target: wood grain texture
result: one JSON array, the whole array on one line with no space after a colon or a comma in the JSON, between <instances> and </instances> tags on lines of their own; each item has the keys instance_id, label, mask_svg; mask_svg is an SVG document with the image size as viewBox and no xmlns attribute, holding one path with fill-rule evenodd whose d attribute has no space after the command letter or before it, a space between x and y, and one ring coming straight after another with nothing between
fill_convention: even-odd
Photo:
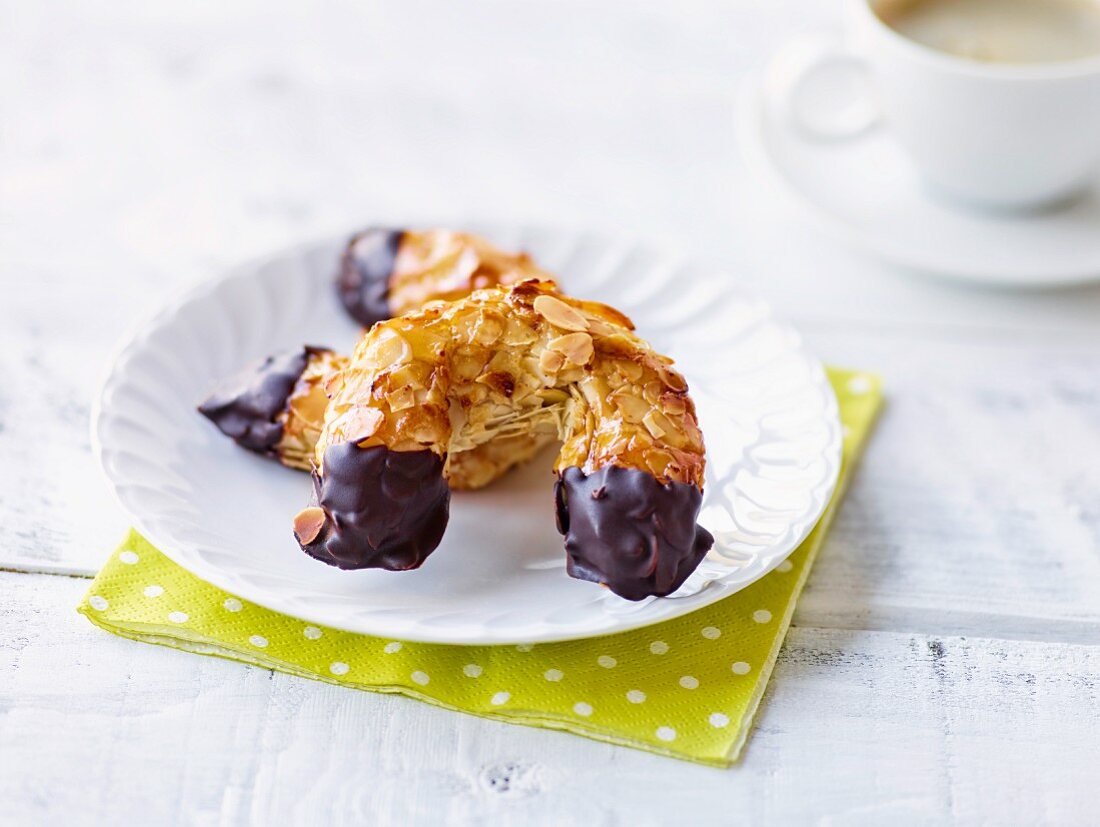
<instances>
[{"instance_id":1,"label":"wood grain texture","mask_svg":"<svg viewBox=\"0 0 1100 827\"><path fill-rule=\"evenodd\" d=\"M673 4L569 0L533 5L494 0L357 4L195 1L34 4L0 1L0 369L0 522L4 528L0 584L0 822L217 824L281 822L435 824L883 823L1091 823L1094 779L1100 774L1100 469L1100 287L1022 295L915 278L840 249L794 220L739 158L732 119L738 84L793 32L835 26L836 6L807 0L694 0ZM882 372L889 405L807 589L743 763L724 773L560 735L473 719L393 697L374 696L114 639L90 627L71 611L85 583L28 571L93 571L127 525L100 481L86 435L90 401L113 344L135 316L187 285L249 256L378 220L442 222L473 218L537 222L648 238L717 262L796 321L825 360Z\"/></svg>"},{"instance_id":2,"label":"wood grain texture","mask_svg":"<svg viewBox=\"0 0 1100 827\"><path fill-rule=\"evenodd\" d=\"M857 331L810 335L817 349L844 363L859 363L884 374L888 401L872 443L799 607L799 619L810 624L896 629L1100 642L1100 513L1095 506L1100 475L1100 362L1091 348L1002 343L941 341L925 335L901 334L871 336Z\"/></svg>"},{"instance_id":3,"label":"wood grain texture","mask_svg":"<svg viewBox=\"0 0 1100 827\"><path fill-rule=\"evenodd\" d=\"M744 762L730 771L714 770L555 733L484 721L401 699L315 683L238 664L115 639L87 624L71 611L85 584L72 578L2 574L5 619L19 618L20 634L0 647L0 738L8 771L0 773L0 794L10 823L104 823L140 817L149 823L381 823L632 824L806 821L934 823L938 821L1083 824L1090 818L1100 732L1100 651L1094 646L802 627L792 630Z\"/></svg>"}]
</instances>

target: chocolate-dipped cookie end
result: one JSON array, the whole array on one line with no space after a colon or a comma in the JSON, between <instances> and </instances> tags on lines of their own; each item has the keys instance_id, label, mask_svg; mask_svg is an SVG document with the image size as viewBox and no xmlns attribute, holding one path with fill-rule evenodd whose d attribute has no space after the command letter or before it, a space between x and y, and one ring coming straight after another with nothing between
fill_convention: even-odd
<instances>
[{"instance_id":1,"label":"chocolate-dipped cookie end","mask_svg":"<svg viewBox=\"0 0 1100 827\"><path fill-rule=\"evenodd\" d=\"M397 452L382 446L362 448L350 442L330 446L323 455L323 475L313 475L317 505L306 509L295 518L295 535L304 551L316 559L342 569L379 568L394 571L416 569L440 543L448 521L450 491L443 477L443 460L430 451Z\"/></svg>"},{"instance_id":2,"label":"chocolate-dipped cookie end","mask_svg":"<svg viewBox=\"0 0 1100 827\"><path fill-rule=\"evenodd\" d=\"M204 402L198 406L198 411L212 422L225 434L246 449L263 454L271 455L282 437L283 427L276 417L286 409L288 400L308 363L310 356L322 349L307 347L271 356L248 367L222 382Z\"/></svg>"},{"instance_id":3,"label":"chocolate-dipped cookie end","mask_svg":"<svg viewBox=\"0 0 1100 827\"><path fill-rule=\"evenodd\" d=\"M366 326L393 316L388 301L389 281L393 272L399 247L403 236L403 231L384 228L370 228L354 235L350 240L343 254L337 279L338 294L343 305L352 318Z\"/></svg>"},{"instance_id":4,"label":"chocolate-dipped cookie end","mask_svg":"<svg viewBox=\"0 0 1100 827\"><path fill-rule=\"evenodd\" d=\"M555 486L557 528L565 537L568 573L574 577L604 584L620 597L637 601L649 596L665 596L676 591L698 565L713 544L713 535L696 523L703 495L695 485L675 482L659 483L650 473L611 466L586 475L579 467L565 468Z\"/></svg>"}]
</instances>

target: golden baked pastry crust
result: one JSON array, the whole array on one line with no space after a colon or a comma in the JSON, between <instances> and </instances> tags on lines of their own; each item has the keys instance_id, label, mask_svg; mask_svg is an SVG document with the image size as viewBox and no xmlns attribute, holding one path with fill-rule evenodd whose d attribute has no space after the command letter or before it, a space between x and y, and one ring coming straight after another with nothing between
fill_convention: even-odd
<instances>
[{"instance_id":1,"label":"golden baked pastry crust","mask_svg":"<svg viewBox=\"0 0 1100 827\"><path fill-rule=\"evenodd\" d=\"M446 462L445 474L454 487L463 487L464 461L455 458L504 438L551 440L555 435L564 441L555 470L576 466L587 474L610 465L644 471L662 483L671 481L703 487L704 444L686 382L667 359L633 333L631 321L614 309L601 304L575 300L558 292L553 282L542 280L480 290L459 301L432 303L419 310L376 324L359 342L345 369L332 377L326 386L331 397L315 455L322 474L326 449L350 441L363 448L379 445L395 451L431 450ZM477 479L492 479L512 464L509 452L482 450Z\"/></svg>"}]
</instances>

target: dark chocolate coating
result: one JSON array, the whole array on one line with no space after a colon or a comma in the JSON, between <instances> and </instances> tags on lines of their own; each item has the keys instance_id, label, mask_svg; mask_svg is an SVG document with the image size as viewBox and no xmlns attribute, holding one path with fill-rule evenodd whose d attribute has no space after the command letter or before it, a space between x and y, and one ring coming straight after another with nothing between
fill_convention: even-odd
<instances>
[{"instance_id":1,"label":"dark chocolate coating","mask_svg":"<svg viewBox=\"0 0 1100 827\"><path fill-rule=\"evenodd\" d=\"M383 446L360 448L352 442L329 446L323 457L323 476L314 474L315 494L327 517L318 536L302 549L312 557L342 569L380 568L393 571L418 568L440 542L448 522L450 490L443 476L443 460L430 451L393 451Z\"/></svg>"},{"instance_id":2,"label":"dark chocolate coating","mask_svg":"<svg viewBox=\"0 0 1100 827\"><path fill-rule=\"evenodd\" d=\"M388 303L389 280L392 275L398 250L403 236L403 231L383 228L370 228L354 235L350 240L343 254L337 280L338 293L343 306L354 319L366 326L393 316Z\"/></svg>"},{"instance_id":3,"label":"dark chocolate coating","mask_svg":"<svg viewBox=\"0 0 1100 827\"><path fill-rule=\"evenodd\" d=\"M610 466L587 475L578 467L565 468L555 486L557 528L565 537L568 573L575 578L606 584L615 594L630 600L671 594L687 579L713 544L713 535L696 523L703 494L692 484L673 482L662 484L647 472Z\"/></svg>"},{"instance_id":4,"label":"dark chocolate coating","mask_svg":"<svg viewBox=\"0 0 1100 827\"><path fill-rule=\"evenodd\" d=\"M282 424L276 421L276 416L285 409L290 395L308 363L310 355L321 352L325 349L308 346L272 356L250 366L219 384L211 396L198 407L199 412L208 418L224 433L243 447L258 453L271 455L282 437Z\"/></svg>"}]
</instances>

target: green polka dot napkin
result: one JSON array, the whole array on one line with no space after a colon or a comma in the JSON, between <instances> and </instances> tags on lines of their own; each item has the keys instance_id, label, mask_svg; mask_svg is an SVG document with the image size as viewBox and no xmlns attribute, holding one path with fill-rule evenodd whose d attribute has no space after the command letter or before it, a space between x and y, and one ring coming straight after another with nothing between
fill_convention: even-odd
<instances>
[{"instance_id":1,"label":"green polka dot napkin","mask_svg":"<svg viewBox=\"0 0 1100 827\"><path fill-rule=\"evenodd\" d=\"M821 522L805 542L771 574L733 596L687 616L632 632L579 641L519 646L453 646L388 640L325 628L251 604L202 581L168 559L133 531L99 573L78 610L94 623L118 635L203 654L211 654L305 677L372 691L398 693L452 709L515 723L565 730L588 737L712 765L726 766L736 759L744 743L804 583L881 402L880 380L865 373L829 370L845 426L844 463L840 485Z\"/></svg>"}]
</instances>

